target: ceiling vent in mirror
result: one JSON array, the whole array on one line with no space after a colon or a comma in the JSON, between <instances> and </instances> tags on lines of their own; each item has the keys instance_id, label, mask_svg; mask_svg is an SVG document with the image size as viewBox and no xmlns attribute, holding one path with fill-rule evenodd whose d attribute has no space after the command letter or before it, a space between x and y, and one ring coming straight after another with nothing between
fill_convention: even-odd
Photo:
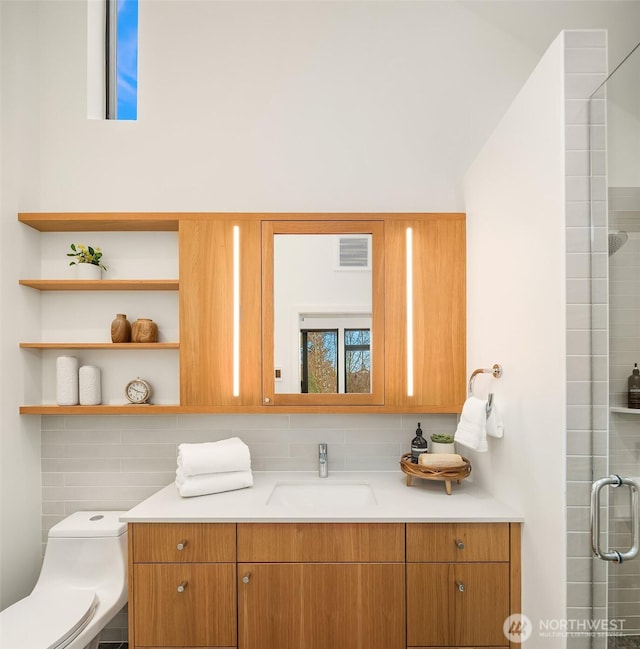
<instances>
[{"instance_id":1,"label":"ceiling vent in mirror","mask_svg":"<svg viewBox=\"0 0 640 649\"><path fill-rule=\"evenodd\" d=\"M343 270L366 270L370 269L370 249L371 235L342 235L337 237L338 247L338 269Z\"/></svg>"}]
</instances>

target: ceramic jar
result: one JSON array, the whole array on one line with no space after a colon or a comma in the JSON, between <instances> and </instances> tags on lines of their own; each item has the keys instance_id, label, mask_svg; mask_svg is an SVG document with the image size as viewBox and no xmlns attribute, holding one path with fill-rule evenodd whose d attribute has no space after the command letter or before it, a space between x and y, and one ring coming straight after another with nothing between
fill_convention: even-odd
<instances>
[{"instance_id":1,"label":"ceramic jar","mask_svg":"<svg viewBox=\"0 0 640 649\"><path fill-rule=\"evenodd\" d=\"M139 318L133 323L131 333L131 341L135 343L154 343L158 341L158 329L157 324L153 322L153 320L145 318Z\"/></svg>"},{"instance_id":2,"label":"ceramic jar","mask_svg":"<svg viewBox=\"0 0 640 649\"><path fill-rule=\"evenodd\" d=\"M455 443L447 443L435 442L431 441L430 446L430 452L436 454L442 453L451 454L455 453Z\"/></svg>"},{"instance_id":3,"label":"ceramic jar","mask_svg":"<svg viewBox=\"0 0 640 649\"><path fill-rule=\"evenodd\" d=\"M111 339L113 343L127 343L131 341L131 324L127 319L125 314L117 314L115 319L111 322Z\"/></svg>"}]
</instances>

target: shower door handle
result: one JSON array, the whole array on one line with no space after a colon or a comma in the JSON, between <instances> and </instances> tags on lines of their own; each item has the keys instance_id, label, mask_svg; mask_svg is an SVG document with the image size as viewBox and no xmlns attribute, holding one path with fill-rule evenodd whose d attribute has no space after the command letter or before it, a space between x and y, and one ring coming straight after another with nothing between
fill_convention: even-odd
<instances>
[{"instance_id":1,"label":"shower door handle","mask_svg":"<svg viewBox=\"0 0 640 649\"><path fill-rule=\"evenodd\" d=\"M617 475L613 475L597 480L592 484L591 493L590 521L592 550L595 556L603 560L619 563L636 557L640 549L640 530L638 506L639 502L639 485L632 478L624 478ZM623 486L628 486L631 492L631 510L632 546L625 551L602 549L600 545L600 492L606 486L618 487Z\"/></svg>"}]
</instances>

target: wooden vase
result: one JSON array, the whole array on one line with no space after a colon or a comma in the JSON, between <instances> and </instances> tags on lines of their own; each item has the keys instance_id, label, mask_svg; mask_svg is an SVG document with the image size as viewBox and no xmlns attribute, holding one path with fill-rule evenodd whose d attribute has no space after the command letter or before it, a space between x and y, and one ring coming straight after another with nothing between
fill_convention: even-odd
<instances>
[{"instance_id":1,"label":"wooden vase","mask_svg":"<svg viewBox=\"0 0 640 649\"><path fill-rule=\"evenodd\" d=\"M125 314L117 314L115 319L111 322L111 339L113 343L126 343L131 341L131 324L127 319Z\"/></svg>"},{"instance_id":2,"label":"wooden vase","mask_svg":"<svg viewBox=\"0 0 640 649\"><path fill-rule=\"evenodd\" d=\"M154 343L158 341L158 329L157 324L150 319L143 318L139 318L132 324L131 338L132 342L139 343Z\"/></svg>"}]
</instances>

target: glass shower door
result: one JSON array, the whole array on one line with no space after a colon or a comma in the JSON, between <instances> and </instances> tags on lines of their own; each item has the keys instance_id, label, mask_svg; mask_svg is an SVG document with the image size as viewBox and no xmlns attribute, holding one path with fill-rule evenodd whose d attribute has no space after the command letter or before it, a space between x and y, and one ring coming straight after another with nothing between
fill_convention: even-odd
<instances>
[{"instance_id":1,"label":"glass shower door","mask_svg":"<svg viewBox=\"0 0 640 649\"><path fill-rule=\"evenodd\" d=\"M629 408L627 382L635 363L640 364L640 43L614 71L591 100L592 172L595 176L603 174L601 165L606 165L607 195L606 215L608 250L592 253L592 264L606 263L608 274L608 326L606 332L593 331L595 347L598 333L605 333L605 354L595 358L608 359L608 405L607 420L599 428L608 431L604 440L594 423L594 484L592 490L592 543L594 551L593 586L594 618L606 621L600 626L605 632L592 640L592 647L600 649L640 649L640 532L638 528L640 479L640 409ZM602 120L602 110L606 110L606 146L597 147L598 133L594 124ZM607 460L606 465L597 461L598 449ZM592 210L605 209L604 205L592 205ZM594 381L593 390L604 389ZM605 471L599 475L598 466Z\"/></svg>"}]
</instances>

